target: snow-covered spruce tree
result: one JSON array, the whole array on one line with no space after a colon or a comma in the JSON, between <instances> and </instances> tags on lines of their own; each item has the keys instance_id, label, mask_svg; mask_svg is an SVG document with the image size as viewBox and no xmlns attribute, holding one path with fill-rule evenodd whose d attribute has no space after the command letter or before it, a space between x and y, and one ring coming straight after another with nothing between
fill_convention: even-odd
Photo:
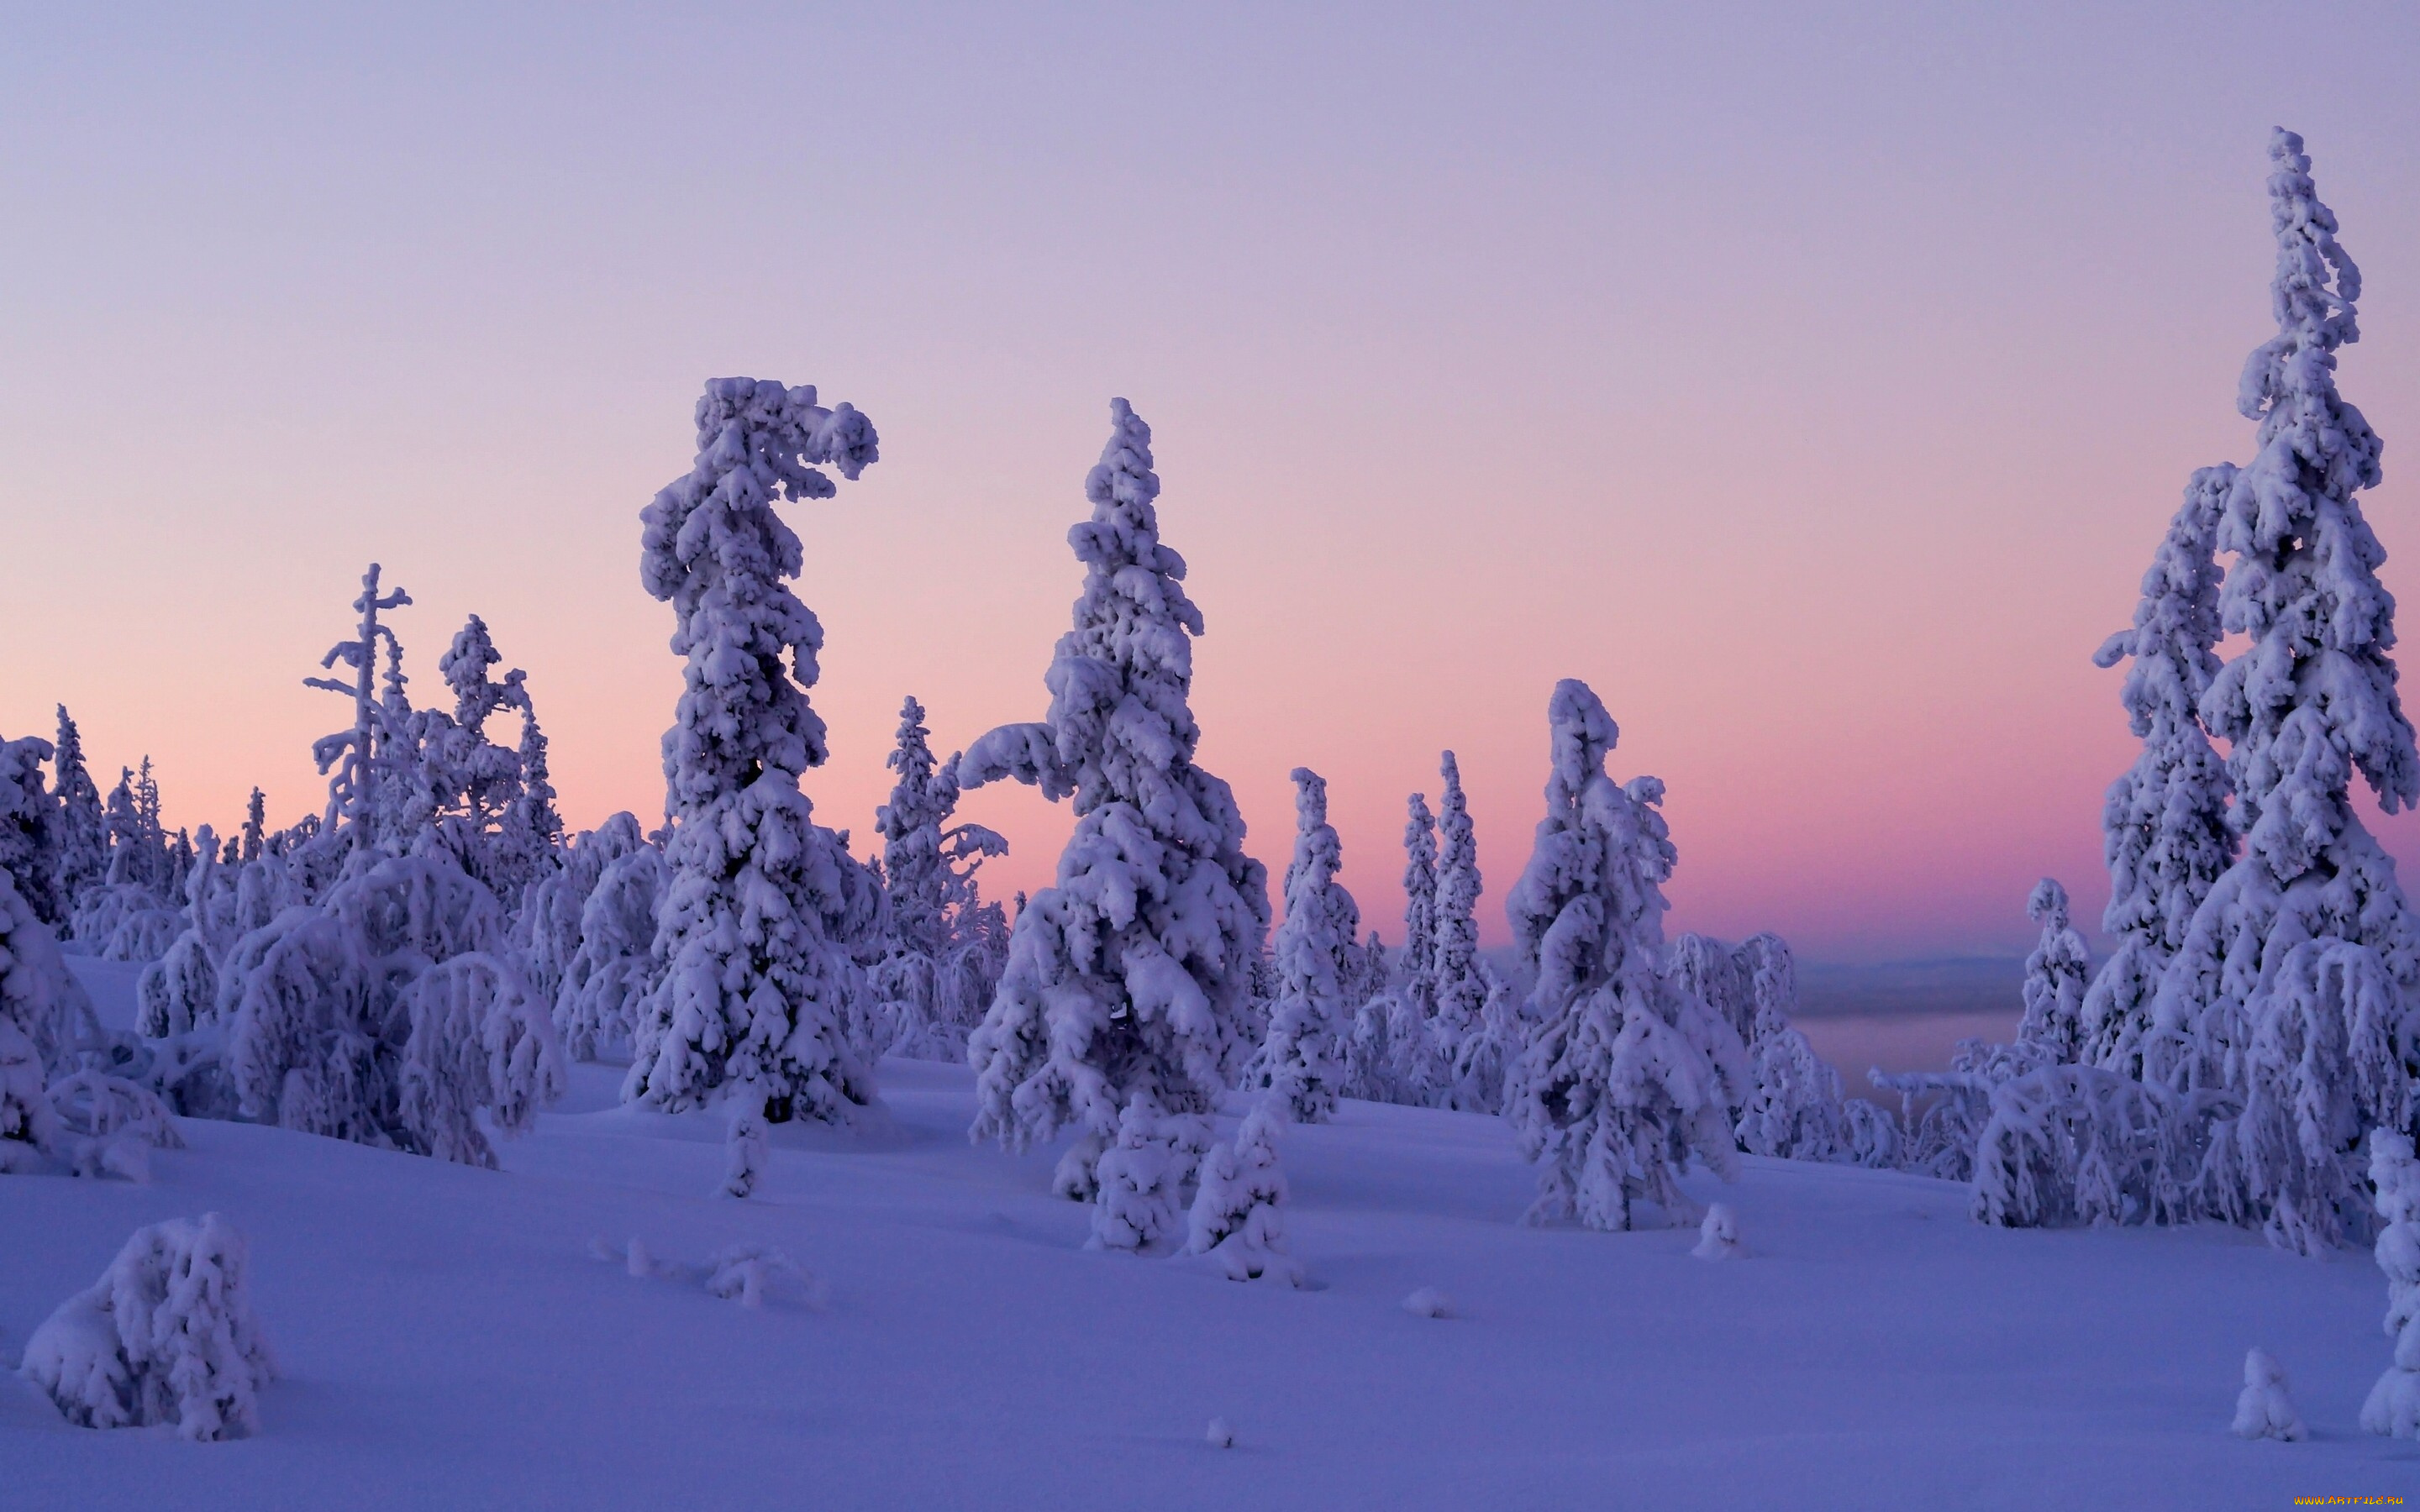
<instances>
[{"instance_id":1,"label":"snow-covered spruce tree","mask_svg":"<svg viewBox=\"0 0 2420 1512\"><path fill-rule=\"evenodd\" d=\"M2249 358L2238 407L2259 421L2257 457L2235 477L2218 527L2217 547L2235 555L2219 596L2223 629L2251 642L2221 670L2199 703L2205 727L2227 743L2243 851L2203 899L2160 983L2151 1073L2178 1086L2223 1088L2243 1099L2242 1115L2218 1129L2206 1168L2203 1197L2216 1216L2262 1226L2273 1243L2311 1253L2368 1223L2359 1191L2361 1143L2371 1127L2410 1128L2413 1075L2420 1071L2420 935L2387 857L2352 810L2348 789L2357 769L2390 814L2420 799L2420 757L2395 687L2393 601L2375 575L2385 555L2354 497L2379 482L2380 439L2335 390L2336 349L2355 339L2359 271L2337 245L2335 218L2317 198L2300 137L2280 130L2271 143L2270 206L2279 251L2273 300L2280 332Z\"/></svg>"},{"instance_id":2,"label":"snow-covered spruce tree","mask_svg":"<svg viewBox=\"0 0 2420 1512\"><path fill-rule=\"evenodd\" d=\"M20 896L45 924L56 925L66 920L56 887L61 859L57 833L58 801L46 785L43 764L53 759L54 748L50 741L32 736L0 741L0 871L6 871Z\"/></svg>"},{"instance_id":3,"label":"snow-covered spruce tree","mask_svg":"<svg viewBox=\"0 0 2420 1512\"><path fill-rule=\"evenodd\" d=\"M372 563L363 578L363 591L352 606L361 616L357 639L337 643L322 659L322 669L334 669L339 661L353 670L352 681L320 677L305 678L305 686L352 697L355 712L353 726L315 741L312 754L320 773L331 778L327 810L318 836L329 847L365 856L379 843L377 777L380 753L396 739L387 709L377 695L378 653L382 642L398 657L400 648L392 630L379 622L380 612L412 603L408 593L400 588L380 592L380 565ZM400 697L399 677L390 687Z\"/></svg>"},{"instance_id":4,"label":"snow-covered spruce tree","mask_svg":"<svg viewBox=\"0 0 2420 1512\"><path fill-rule=\"evenodd\" d=\"M1138 1196L1159 1207L1158 1232L1173 1225L1175 1191L1206 1143L1206 1124L1243 1053L1249 970L1270 921L1265 871L1242 851L1246 827L1227 784L1194 764L1199 730L1188 706L1193 636L1202 633L1202 616L1184 592L1185 561L1159 540L1149 428L1123 399L1112 401L1112 435L1085 486L1093 517L1071 529L1068 541L1086 569L1084 586L1045 680L1053 699L1046 722L1004 727L978 739L960 764L966 788L1013 775L1056 799L1073 795L1078 818L1051 887L1034 895L1014 923L1008 966L968 1055L978 1074L978 1114L970 1134L1019 1149L1074 1124L1083 1134L1058 1167L1057 1190L1078 1199L1096 1198L1094 1235L1121 1247L1150 1227L1117 1216L1102 1153L1111 1136L1155 1145L1173 1176Z\"/></svg>"},{"instance_id":5,"label":"snow-covered spruce tree","mask_svg":"<svg viewBox=\"0 0 2420 1512\"><path fill-rule=\"evenodd\" d=\"M19 895L5 873L0 873L0 1174L29 1168L39 1156L56 1149L60 1129L48 1088L54 1074L66 1069L70 1050L81 1041L98 1037L98 1026L82 988L67 971L50 930Z\"/></svg>"},{"instance_id":6,"label":"snow-covered spruce tree","mask_svg":"<svg viewBox=\"0 0 2420 1512\"><path fill-rule=\"evenodd\" d=\"M239 896L220 862L215 832L207 825L201 827L195 860L185 880L184 927L159 960L147 964L138 980L139 1033L153 1040L182 1033L215 1021L219 965L238 935Z\"/></svg>"},{"instance_id":7,"label":"snow-covered spruce tree","mask_svg":"<svg viewBox=\"0 0 2420 1512\"><path fill-rule=\"evenodd\" d=\"M1187 1254L1217 1255L1231 1279L1244 1281L1267 1276L1298 1287L1304 1283L1303 1268L1285 1249L1282 1212L1288 1199L1287 1183L1279 1164L1276 1144L1280 1120L1264 1103L1243 1118L1234 1143L1215 1145L1202 1163L1200 1183L1188 1215Z\"/></svg>"},{"instance_id":8,"label":"snow-covered spruce tree","mask_svg":"<svg viewBox=\"0 0 2420 1512\"><path fill-rule=\"evenodd\" d=\"M2041 926L2040 940L2026 961L2023 991L2024 1009L2018 1038L2059 1064L2075 1063L2081 1050L2083 1004L2089 981L2089 951L2081 934L2071 927L2069 898L2061 883L2045 877L2036 885L2027 902L2027 917Z\"/></svg>"},{"instance_id":9,"label":"snow-covered spruce tree","mask_svg":"<svg viewBox=\"0 0 2420 1512\"><path fill-rule=\"evenodd\" d=\"M1752 1007L1748 1051L1754 1083L1738 1119L1737 1133L1742 1149L1758 1155L1810 1161L1837 1161L1850 1158L1852 1140L1838 1072L1816 1056L1803 1032L1791 1024L1797 1006L1794 958L1784 939L1767 932L1749 938L1738 950Z\"/></svg>"},{"instance_id":10,"label":"snow-covered spruce tree","mask_svg":"<svg viewBox=\"0 0 2420 1512\"><path fill-rule=\"evenodd\" d=\"M2394 1344L2391 1364L2368 1394L2360 1419L2366 1431L2394 1437L2420 1439L2420 1165L2411 1137L2380 1128L2370 1133L2369 1172L2382 1226L2373 1250L2378 1265L2387 1277L2389 1304L2383 1329Z\"/></svg>"},{"instance_id":11,"label":"snow-covered spruce tree","mask_svg":"<svg viewBox=\"0 0 2420 1512\"><path fill-rule=\"evenodd\" d=\"M1491 1113L1498 1111L1481 1089L1464 1086L1457 1072L1471 1042L1481 1031L1483 1011L1493 986L1492 975L1479 952L1476 909L1482 888L1473 827L1453 751L1441 753L1441 810L1437 819L1439 849L1435 899L1435 943L1433 960L1435 1004L1432 1035L1441 1070L1448 1071L1441 1099L1445 1106Z\"/></svg>"},{"instance_id":12,"label":"snow-covered spruce tree","mask_svg":"<svg viewBox=\"0 0 2420 1512\"><path fill-rule=\"evenodd\" d=\"M970 1002L960 988L956 913L979 905L972 893L972 873L985 858L1006 854L1006 841L981 825L950 825L960 790L956 759L937 765L927 741L923 707L911 696L903 702L896 746L886 764L898 775L889 803L877 810L876 826L884 841L882 863L890 913L882 957L869 976L888 1030L885 1046L915 1058L961 1060L967 1037L986 1000ZM963 925L982 928L971 917Z\"/></svg>"},{"instance_id":13,"label":"snow-covered spruce tree","mask_svg":"<svg viewBox=\"0 0 2420 1512\"><path fill-rule=\"evenodd\" d=\"M2086 994L2080 1059L2139 1078L2160 977L2184 938L2192 917L2236 853L2226 811L2231 789L2225 766L2201 727L2196 706L2220 669L2213 648L2220 637L2219 572L2214 558L2216 532L2237 469L2226 463L2195 471L2145 579L2133 626L2104 641L2094 659L2102 668L2132 658L2120 697L2143 749L2132 767L2110 786L2103 809L2104 855L2113 887L2102 927L2118 942Z\"/></svg>"},{"instance_id":14,"label":"snow-covered spruce tree","mask_svg":"<svg viewBox=\"0 0 2420 1512\"><path fill-rule=\"evenodd\" d=\"M54 750L54 787L57 801L55 892L64 917L71 918L85 897L104 882L107 859L107 831L100 795L85 761L79 730L63 704L57 706L58 732Z\"/></svg>"},{"instance_id":15,"label":"snow-covered spruce tree","mask_svg":"<svg viewBox=\"0 0 2420 1512\"><path fill-rule=\"evenodd\" d=\"M1511 1118L1527 1154L1540 1168L1540 1195L1528 1221L1573 1216L1590 1228L1632 1227L1637 1199L1653 1200L1672 1222L1695 1216L1677 1182L1677 1163L1692 1151L1728 1180L1738 1164L1727 1110L1745 1102L1749 1071L1744 1047L1720 1013L1679 987L1664 961L1662 887L1678 856L1658 812L1664 787L1652 777L1618 786L1604 771L1619 730L1590 687L1569 678L1558 684L1549 705L1552 765L1532 856L1508 899L1507 911L1525 965L1538 973L1529 1006L1536 1028L1522 1063Z\"/></svg>"},{"instance_id":16,"label":"snow-covered spruce tree","mask_svg":"<svg viewBox=\"0 0 2420 1512\"><path fill-rule=\"evenodd\" d=\"M71 1423L97 1428L174 1424L186 1440L206 1443L257 1431L256 1391L273 1379L273 1365L250 1303L248 1245L219 1213L196 1219L172 1219L135 1231L98 1284L61 1305L28 1339L21 1373L47 1395Z\"/></svg>"},{"instance_id":17,"label":"snow-covered spruce tree","mask_svg":"<svg viewBox=\"0 0 2420 1512\"><path fill-rule=\"evenodd\" d=\"M530 888L512 922L509 941L535 990L551 1001L555 999L582 942L581 922L583 907L610 864L642 848L652 848L635 816L625 810L612 815L595 830L580 832L562 851L561 860ZM652 920L638 944L643 956L653 939Z\"/></svg>"},{"instance_id":18,"label":"snow-covered spruce tree","mask_svg":"<svg viewBox=\"0 0 2420 1512\"><path fill-rule=\"evenodd\" d=\"M1528 1037L1515 989L1481 965L1489 990L1475 1029L1462 1040L1453 1068L1459 1106L1479 1112L1500 1113L1506 1109Z\"/></svg>"},{"instance_id":19,"label":"snow-covered spruce tree","mask_svg":"<svg viewBox=\"0 0 2420 1512\"><path fill-rule=\"evenodd\" d=\"M266 837L265 811L265 794L256 786L251 790L247 802L246 814L241 832L238 859L240 863L250 863L259 858L263 853Z\"/></svg>"},{"instance_id":20,"label":"snow-covered spruce tree","mask_svg":"<svg viewBox=\"0 0 2420 1512\"><path fill-rule=\"evenodd\" d=\"M1345 986L1360 970L1357 904L1335 878L1342 865L1341 839L1326 818L1326 780L1308 768L1296 767L1290 775L1296 787L1297 832L1295 851L1283 881L1285 915L1274 936L1275 963L1280 979L1267 1036L1248 1080L1282 1102L1296 1122L1323 1122L1331 1117L1349 1075L1350 1006Z\"/></svg>"},{"instance_id":21,"label":"snow-covered spruce tree","mask_svg":"<svg viewBox=\"0 0 2420 1512\"><path fill-rule=\"evenodd\" d=\"M625 1099L673 1111L703 1104L727 1083L752 1084L766 1099L768 1119L843 1120L876 1095L870 1072L845 1041L845 1026L864 982L844 942L869 932L882 904L875 881L831 831L816 824L799 778L826 758L825 727L806 697L817 676L822 627L787 585L803 565L800 540L774 511L775 501L830 498L837 490L823 465L853 481L878 455L874 426L853 407L820 408L814 389L738 378L709 380L695 410L698 451L692 470L662 489L644 511L642 583L678 616L671 648L685 658L683 694L663 742L672 880L659 907L652 952L659 984L640 1010Z\"/></svg>"}]
</instances>

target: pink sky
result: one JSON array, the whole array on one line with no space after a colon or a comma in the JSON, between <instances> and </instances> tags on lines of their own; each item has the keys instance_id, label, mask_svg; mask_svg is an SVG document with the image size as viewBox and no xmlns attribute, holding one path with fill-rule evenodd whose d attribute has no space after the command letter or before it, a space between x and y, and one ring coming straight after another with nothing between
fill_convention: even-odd
<instances>
[{"instance_id":1,"label":"pink sky","mask_svg":"<svg viewBox=\"0 0 2420 1512\"><path fill-rule=\"evenodd\" d=\"M1415 18L1396 8L1063 12L1047 23L947 10L641 22L579 11L386 18L29 15L0 62L0 415L1 733L49 733L54 701L77 713L101 779L150 751L175 823L230 822L256 780L284 819L321 802L306 749L344 711L302 687L373 557L419 601L396 618L422 694L450 633L475 609L537 696L569 818L660 810L656 743L678 689L666 609L637 586L637 510L690 460L690 406L709 375L813 382L876 419L885 459L833 502L791 509L810 558L799 591L822 618L833 762L807 784L825 821L868 835L901 694L924 701L943 750L1046 706L1040 677L1079 578L1063 539L1120 393L1156 429L1164 524L1209 621L1195 680L1204 764L1233 783L1273 872L1288 853L1291 766L1325 772L1364 914L1397 938L1402 799L1458 750L1480 828L1489 939L1538 813L1552 682L1589 679L1623 726L1617 769L1662 775L1680 854L1674 928L1782 931L1818 960L2023 948L2026 887L2053 872L2098 917L2100 793L2133 756L2112 673L2094 669L2192 468L2250 454L2234 379L2270 327L2263 143L2273 121L2304 131L2368 288L2342 386L2388 440L2386 486L2365 500L2404 592L2420 537L2402 447L2420 433L2420 195L2408 12L2366 5L2271 18L2204 9L1725 11L1719 21L1597 8ZM1012 787L965 808L1017 842L1001 885L1047 882L1067 815ZM2420 858L2420 827L2384 824L2396 855Z\"/></svg>"}]
</instances>

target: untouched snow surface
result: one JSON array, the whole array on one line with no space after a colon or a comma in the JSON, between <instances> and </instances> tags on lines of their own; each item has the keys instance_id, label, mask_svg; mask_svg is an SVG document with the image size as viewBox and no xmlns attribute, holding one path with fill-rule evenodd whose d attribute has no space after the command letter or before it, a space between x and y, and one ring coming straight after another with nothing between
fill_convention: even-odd
<instances>
[{"instance_id":1,"label":"untouched snow surface","mask_svg":"<svg viewBox=\"0 0 2420 1512\"><path fill-rule=\"evenodd\" d=\"M722 1200L722 1119L619 1110L615 1069L577 1067L571 1096L491 1172L253 1126L184 1121L190 1149L157 1153L152 1185L41 1177L0 1178L0 1362L14 1364L35 1326L99 1275L136 1227L216 1210L250 1236L256 1308L280 1365L254 1439L194 1446L165 1429L83 1430L14 1376L0 1376L0 1504L10 1508L979 1507L2006 1506L2273 1507L2300 1496L2420 1492L2420 1445L2361 1434L2355 1413L2387 1358L2384 1281L2364 1251L2302 1260L2233 1230L2002 1232L1968 1221L1964 1187L1896 1174L1747 1159L1736 1187L1689 1177L1690 1196L1732 1207L1753 1257L1714 1266L1690 1258L1697 1225L1610 1234L1515 1227L1534 1181L1496 1119L1347 1101L1333 1124L1285 1131L1289 1242L1311 1288L1229 1281L1215 1261L1087 1252L1089 1208L1047 1195L1056 1148L1016 1158L966 1141L974 1087L964 1068L892 1060L880 1068L885 1112L864 1135L783 1127L755 1200ZM2257 1345L2290 1373L2311 1443L2244 1442L2228 1434L2247 1350ZM814 1279L748 1309L706 1292L704 1262L741 1242L780 1250ZM82 959L75 965L116 1016L131 1014L132 969ZM619 1257L632 1238L674 1275L636 1280ZM1405 1296L1431 1288L1453 1298L1443 1318L1407 1312ZM1232 1450L1204 1443L1212 1418L1233 1425Z\"/></svg>"}]
</instances>

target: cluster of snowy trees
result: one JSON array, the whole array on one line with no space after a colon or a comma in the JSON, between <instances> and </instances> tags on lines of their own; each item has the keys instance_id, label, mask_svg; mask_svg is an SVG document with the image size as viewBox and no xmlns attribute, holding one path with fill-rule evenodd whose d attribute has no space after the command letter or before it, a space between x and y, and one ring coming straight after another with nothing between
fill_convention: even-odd
<instances>
[{"instance_id":1,"label":"cluster of snowy trees","mask_svg":"<svg viewBox=\"0 0 2420 1512\"><path fill-rule=\"evenodd\" d=\"M2309 1254L2375 1230L2385 1198L2364 1175L2365 1142L2378 1130L2409 1136L2420 1117L2420 932L2384 854L2351 807L2356 772L2388 814L2420 801L2420 756L2397 692L2393 602L2375 574L2385 557L2354 496L2380 482L2380 439L2335 388L2336 352L2357 337L2358 270L2336 241L2337 221L2318 196L2301 137L2279 130L2270 142L2276 335L2253 352L2242 374L2238 408L2258 424L2253 462L2197 470L2147 573L2133 624L2099 649L2099 665L2129 664L2121 698L2143 750L2109 790L2102 821L2112 894L2102 923L2117 944L2096 973L2056 882L2043 881L2028 906L2043 935L2026 968L2024 1016L2015 1044L1963 1046L1949 1074L1875 1078L1908 1095L1910 1166L1974 1183L1977 1217L2002 1225L2216 1220L2261 1227L2273 1242ZM2243 642L2231 659L2216 654L2227 636Z\"/></svg>"}]
</instances>

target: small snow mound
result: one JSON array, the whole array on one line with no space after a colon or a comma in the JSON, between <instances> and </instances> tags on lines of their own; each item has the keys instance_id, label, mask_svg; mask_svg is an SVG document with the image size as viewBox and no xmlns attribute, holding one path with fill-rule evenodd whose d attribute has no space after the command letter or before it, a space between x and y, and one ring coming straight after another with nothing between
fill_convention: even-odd
<instances>
[{"instance_id":1,"label":"small snow mound","mask_svg":"<svg viewBox=\"0 0 2420 1512\"><path fill-rule=\"evenodd\" d=\"M780 1250L752 1243L738 1243L727 1247L708 1259L706 1288L711 1294L753 1309L761 1306L767 1295L778 1288L793 1288L814 1306L820 1303L819 1292L814 1280Z\"/></svg>"},{"instance_id":2,"label":"small snow mound","mask_svg":"<svg viewBox=\"0 0 2420 1512\"><path fill-rule=\"evenodd\" d=\"M1438 1288L1424 1287L1416 1290L1404 1299L1401 1304L1405 1311L1417 1317L1432 1319L1444 1319L1452 1316L1451 1302L1449 1296Z\"/></svg>"},{"instance_id":3,"label":"small snow mound","mask_svg":"<svg viewBox=\"0 0 2420 1512\"><path fill-rule=\"evenodd\" d=\"M1221 1417L1214 1417L1208 1424L1206 1441L1212 1447L1223 1449L1233 1447L1234 1434L1231 1426Z\"/></svg>"},{"instance_id":4,"label":"small snow mound","mask_svg":"<svg viewBox=\"0 0 2420 1512\"><path fill-rule=\"evenodd\" d=\"M2245 1439L2274 1439L2285 1442L2299 1442L2308 1437L2304 1425L2288 1398L2287 1378L2274 1360L2257 1346L2248 1351L2244 1365L2244 1386L2240 1396L2231 1432Z\"/></svg>"},{"instance_id":5,"label":"small snow mound","mask_svg":"<svg viewBox=\"0 0 2420 1512\"><path fill-rule=\"evenodd\" d=\"M1709 1207L1700 1227L1700 1240L1690 1253L1696 1257L1711 1260L1745 1257L1745 1252L1740 1242L1735 1213L1727 1204L1715 1203Z\"/></svg>"}]
</instances>

